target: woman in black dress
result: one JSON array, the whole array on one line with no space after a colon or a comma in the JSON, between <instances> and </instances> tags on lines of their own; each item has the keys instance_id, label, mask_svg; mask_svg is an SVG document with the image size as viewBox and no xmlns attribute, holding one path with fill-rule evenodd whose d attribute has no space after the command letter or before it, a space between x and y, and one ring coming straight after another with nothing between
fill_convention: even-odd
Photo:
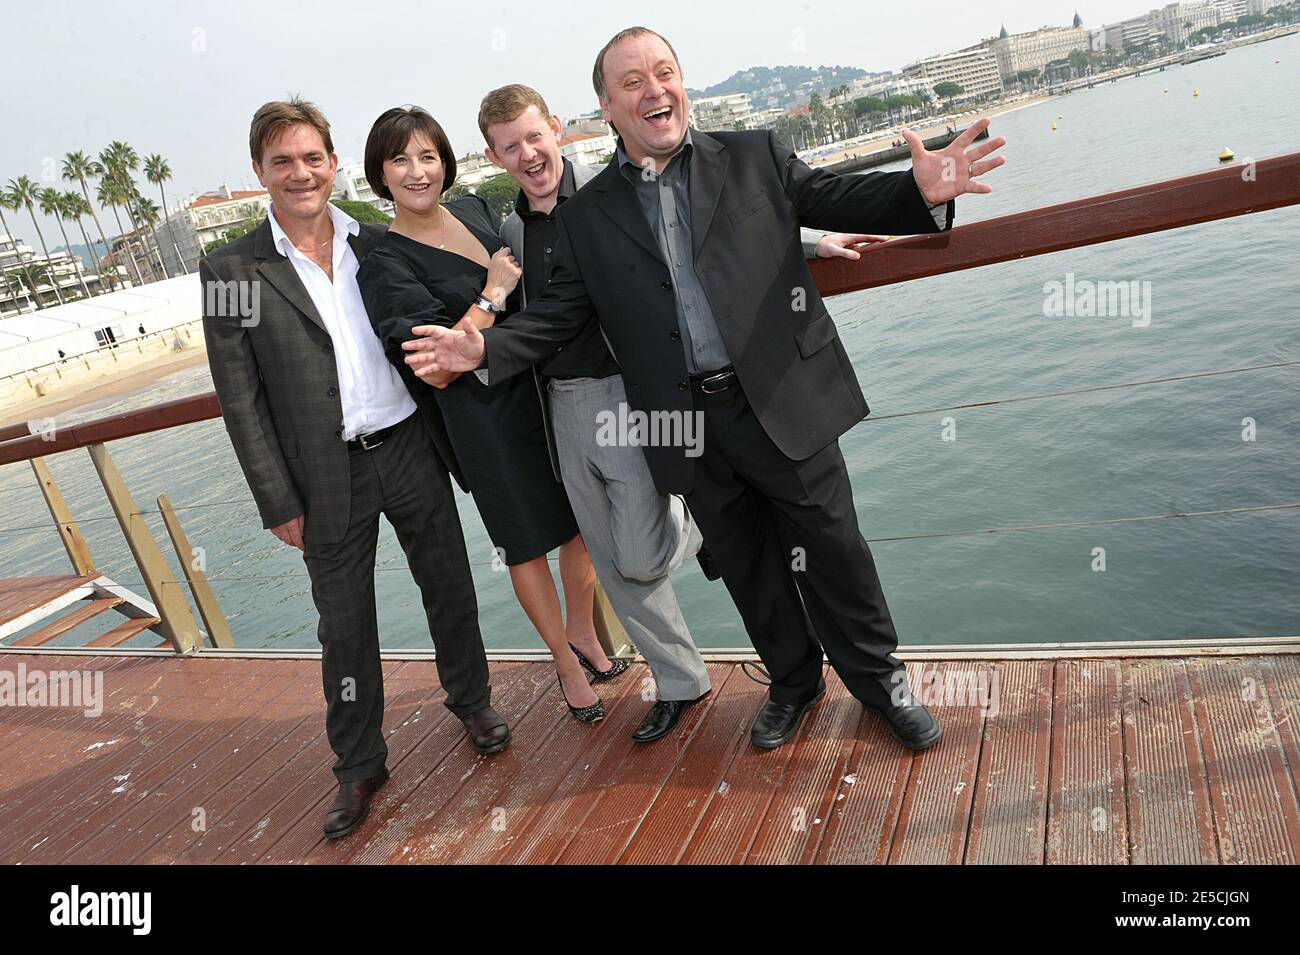
<instances>
[{"instance_id":1,"label":"woman in black dress","mask_svg":"<svg viewBox=\"0 0 1300 955\"><path fill-rule=\"evenodd\" d=\"M520 267L498 238L498 221L484 200L472 194L443 204L440 198L455 178L455 159L444 131L427 112L414 108L388 110L376 121L366 144L365 171L375 193L396 203L396 215L389 232L364 259L357 278L372 325L417 402L436 402L482 520L501 560L508 567L518 601L553 654L567 704L575 717L589 722L603 717L603 708L571 647L582 653L594 668L607 672L615 669L600 647L592 619L595 576L562 483L556 482L550 465L538 396L527 375L487 388L472 374L447 373L430 386L416 377L405 363L401 343L412 339L411 328L429 323L450 326L471 321L481 328L509 319L504 308L521 275ZM563 616L546 554L558 547L566 610Z\"/></svg>"}]
</instances>

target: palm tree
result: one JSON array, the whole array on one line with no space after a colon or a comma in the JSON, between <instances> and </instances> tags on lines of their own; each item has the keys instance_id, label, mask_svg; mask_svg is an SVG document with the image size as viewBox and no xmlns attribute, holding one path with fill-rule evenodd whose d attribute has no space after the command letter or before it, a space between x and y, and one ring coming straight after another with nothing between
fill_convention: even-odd
<instances>
[{"instance_id":1,"label":"palm tree","mask_svg":"<svg viewBox=\"0 0 1300 955\"><path fill-rule=\"evenodd\" d=\"M90 290L86 283L81 269L72 253L63 220L63 205L62 194L51 186L41 190L38 198L40 207L43 214L55 218L64 239L65 249L79 281L86 299L92 296Z\"/></svg>"},{"instance_id":2,"label":"palm tree","mask_svg":"<svg viewBox=\"0 0 1300 955\"><path fill-rule=\"evenodd\" d=\"M159 154L154 154L145 158L144 165L145 177L152 183L159 187L162 204L162 213L165 218L167 207L165 196L164 182L172 178L172 173L166 160ZM188 270L175 240L170 221L167 220L166 227L169 240L184 273L188 275Z\"/></svg>"},{"instance_id":3,"label":"palm tree","mask_svg":"<svg viewBox=\"0 0 1300 955\"><path fill-rule=\"evenodd\" d=\"M21 176L8 182L11 201L16 199L18 203L26 207L39 238L46 262L50 261L48 250L41 230L35 216L35 203L39 198L40 190L36 183L28 177ZM63 301L56 280L53 284L56 299L61 305Z\"/></svg>"},{"instance_id":4,"label":"palm tree","mask_svg":"<svg viewBox=\"0 0 1300 955\"><path fill-rule=\"evenodd\" d=\"M100 258L86 232L82 217L87 213L93 211L89 204L77 192L69 190L61 194L61 210L63 215L74 220L80 230L92 260L90 264L97 270Z\"/></svg>"},{"instance_id":5,"label":"palm tree","mask_svg":"<svg viewBox=\"0 0 1300 955\"><path fill-rule=\"evenodd\" d=\"M139 266L130 250L130 243L125 238L125 234L117 208L125 202L123 190L117 179L106 174L101 180L97 192L97 199L101 205L112 209L119 228L119 240L126 243L127 258L134 270L138 284L144 284Z\"/></svg>"},{"instance_id":6,"label":"palm tree","mask_svg":"<svg viewBox=\"0 0 1300 955\"><path fill-rule=\"evenodd\" d=\"M0 232L7 236L13 245L19 264L21 264L21 254L18 249L17 238L10 230L4 215L5 208L15 212L20 206L5 190L0 189ZM17 310L21 309L18 302L18 295L26 291L11 281L8 271L0 269L3 273L6 286ZM32 300L28 294L28 301L30 306Z\"/></svg>"},{"instance_id":7,"label":"palm tree","mask_svg":"<svg viewBox=\"0 0 1300 955\"><path fill-rule=\"evenodd\" d=\"M66 181L76 181L80 184L86 205L92 216L101 240L105 255L112 255L111 249L91 200L86 179L101 176L104 170L101 164L90 158L80 151L66 153L62 166L62 178ZM95 254L96 262L102 256Z\"/></svg>"},{"instance_id":8,"label":"palm tree","mask_svg":"<svg viewBox=\"0 0 1300 955\"><path fill-rule=\"evenodd\" d=\"M136 214L142 228L148 229L154 240L154 250L167 278L171 277L162 259L160 246L157 240L156 226L161 220L161 213L158 206L148 199L137 195L136 204Z\"/></svg>"},{"instance_id":9,"label":"palm tree","mask_svg":"<svg viewBox=\"0 0 1300 955\"><path fill-rule=\"evenodd\" d=\"M101 287L111 289L116 285L121 285L122 280L115 259L109 258L108 264L100 263L97 270L100 279Z\"/></svg>"},{"instance_id":10,"label":"palm tree","mask_svg":"<svg viewBox=\"0 0 1300 955\"><path fill-rule=\"evenodd\" d=\"M131 173L139 167L139 157L133 148L121 141L114 141L99 153L99 159L105 170L105 180L113 180L119 200L117 204L125 207L135 233L145 248L145 261L152 278L153 267L149 259L147 242L141 230L135 211L135 205L138 195ZM132 255L137 273L140 272L139 264ZM139 280L144 281L142 274Z\"/></svg>"},{"instance_id":11,"label":"palm tree","mask_svg":"<svg viewBox=\"0 0 1300 955\"><path fill-rule=\"evenodd\" d=\"M48 266L40 263L29 261L13 271L29 303L33 300L33 294L41 284L54 284L51 280ZM38 296L35 300L38 308L40 307L40 301Z\"/></svg>"}]
</instances>

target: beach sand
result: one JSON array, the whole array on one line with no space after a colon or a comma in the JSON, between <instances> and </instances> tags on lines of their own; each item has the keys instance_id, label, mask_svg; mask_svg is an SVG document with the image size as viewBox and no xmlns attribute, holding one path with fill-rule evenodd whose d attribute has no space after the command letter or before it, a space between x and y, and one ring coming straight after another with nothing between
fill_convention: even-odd
<instances>
[{"instance_id":1,"label":"beach sand","mask_svg":"<svg viewBox=\"0 0 1300 955\"><path fill-rule=\"evenodd\" d=\"M922 139L942 133L948 125L954 125L960 128L982 117L993 117L1043 103L1056 97L1045 94L1033 98L1008 102L985 109L974 110L959 114L950 114L925 125L918 132ZM813 166L823 166L833 164L851 156L862 156L890 148L899 135L884 131L870 139L855 143L835 152L817 158L808 163Z\"/></svg>"},{"instance_id":2,"label":"beach sand","mask_svg":"<svg viewBox=\"0 0 1300 955\"><path fill-rule=\"evenodd\" d=\"M80 415L91 413L98 408L149 390L170 378L198 365L206 364L206 350L201 347L191 347L180 352L168 353L151 362L138 366L114 376L101 378L70 386L42 399L8 407L0 412L0 426L8 425L72 413Z\"/></svg>"}]
</instances>

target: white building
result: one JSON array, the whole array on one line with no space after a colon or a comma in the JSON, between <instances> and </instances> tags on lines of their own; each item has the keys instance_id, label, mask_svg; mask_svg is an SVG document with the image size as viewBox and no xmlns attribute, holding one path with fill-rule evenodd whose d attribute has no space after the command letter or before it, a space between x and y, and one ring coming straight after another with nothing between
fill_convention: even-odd
<instances>
[{"instance_id":1,"label":"white building","mask_svg":"<svg viewBox=\"0 0 1300 955\"><path fill-rule=\"evenodd\" d=\"M270 194L264 190L242 191L232 191L224 183L221 189L202 194L188 204L187 209L197 234L200 247L205 249L208 244L221 238L229 231L236 228L250 228L259 224L268 213L271 203Z\"/></svg>"},{"instance_id":2,"label":"white building","mask_svg":"<svg viewBox=\"0 0 1300 955\"><path fill-rule=\"evenodd\" d=\"M364 163L353 163L348 165L340 165L336 172L332 198L366 203L391 216L394 207L392 201L382 198L374 192L365 176Z\"/></svg>"},{"instance_id":3,"label":"white building","mask_svg":"<svg viewBox=\"0 0 1300 955\"><path fill-rule=\"evenodd\" d=\"M924 59L903 68L903 76L910 78L924 78L932 90L937 83L950 82L959 84L963 91L960 98L973 98L1001 92L1002 84L996 57L988 48L980 46Z\"/></svg>"},{"instance_id":4,"label":"white building","mask_svg":"<svg viewBox=\"0 0 1300 955\"><path fill-rule=\"evenodd\" d=\"M704 132L723 130L737 130L749 128L750 119L753 109L748 95L743 93L736 93L725 95L699 98L691 102L691 126Z\"/></svg>"},{"instance_id":5,"label":"white building","mask_svg":"<svg viewBox=\"0 0 1300 955\"><path fill-rule=\"evenodd\" d=\"M560 141L560 151L562 156L573 163L591 165L600 165L616 150L617 142L614 136L608 131L602 132L581 132L563 136Z\"/></svg>"},{"instance_id":6,"label":"white building","mask_svg":"<svg viewBox=\"0 0 1300 955\"><path fill-rule=\"evenodd\" d=\"M1170 3L1161 8L1151 11L1148 15L1148 22L1153 35L1163 34L1173 46L1182 46L1187 44L1190 36L1199 30L1211 26L1217 26L1221 21L1220 11L1211 2L1198 3Z\"/></svg>"},{"instance_id":7,"label":"white building","mask_svg":"<svg viewBox=\"0 0 1300 955\"><path fill-rule=\"evenodd\" d=\"M57 303L60 295L65 302L85 298L85 288L93 294L99 290L101 281L97 272L86 270L80 259L63 249L53 251L47 256L34 250L23 240L0 232L0 316L31 312Z\"/></svg>"},{"instance_id":8,"label":"white building","mask_svg":"<svg viewBox=\"0 0 1300 955\"><path fill-rule=\"evenodd\" d=\"M1074 25L1067 27L1042 27L1036 30L1015 34L1008 34L1004 27L998 37L986 43L996 57L1003 84L1013 82L1020 71L1041 70L1049 63L1068 58L1071 52L1076 50L1087 52L1092 48L1092 41L1076 13Z\"/></svg>"}]
</instances>

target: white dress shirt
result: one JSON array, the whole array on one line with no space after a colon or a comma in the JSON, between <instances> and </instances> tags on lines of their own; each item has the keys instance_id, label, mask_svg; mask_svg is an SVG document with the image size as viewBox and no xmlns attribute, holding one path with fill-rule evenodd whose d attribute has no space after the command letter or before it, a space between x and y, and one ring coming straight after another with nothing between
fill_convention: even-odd
<instances>
[{"instance_id":1,"label":"white dress shirt","mask_svg":"<svg viewBox=\"0 0 1300 955\"><path fill-rule=\"evenodd\" d=\"M388 360L368 318L356 278L359 264L347 238L360 232L358 222L331 203L327 208L334 227L332 250L333 280L314 262L296 247L278 224L273 206L268 217L276 249L290 260L317 310L333 343L343 416L343 441L374 432L398 423L416 411L416 406L397 371Z\"/></svg>"}]
</instances>

